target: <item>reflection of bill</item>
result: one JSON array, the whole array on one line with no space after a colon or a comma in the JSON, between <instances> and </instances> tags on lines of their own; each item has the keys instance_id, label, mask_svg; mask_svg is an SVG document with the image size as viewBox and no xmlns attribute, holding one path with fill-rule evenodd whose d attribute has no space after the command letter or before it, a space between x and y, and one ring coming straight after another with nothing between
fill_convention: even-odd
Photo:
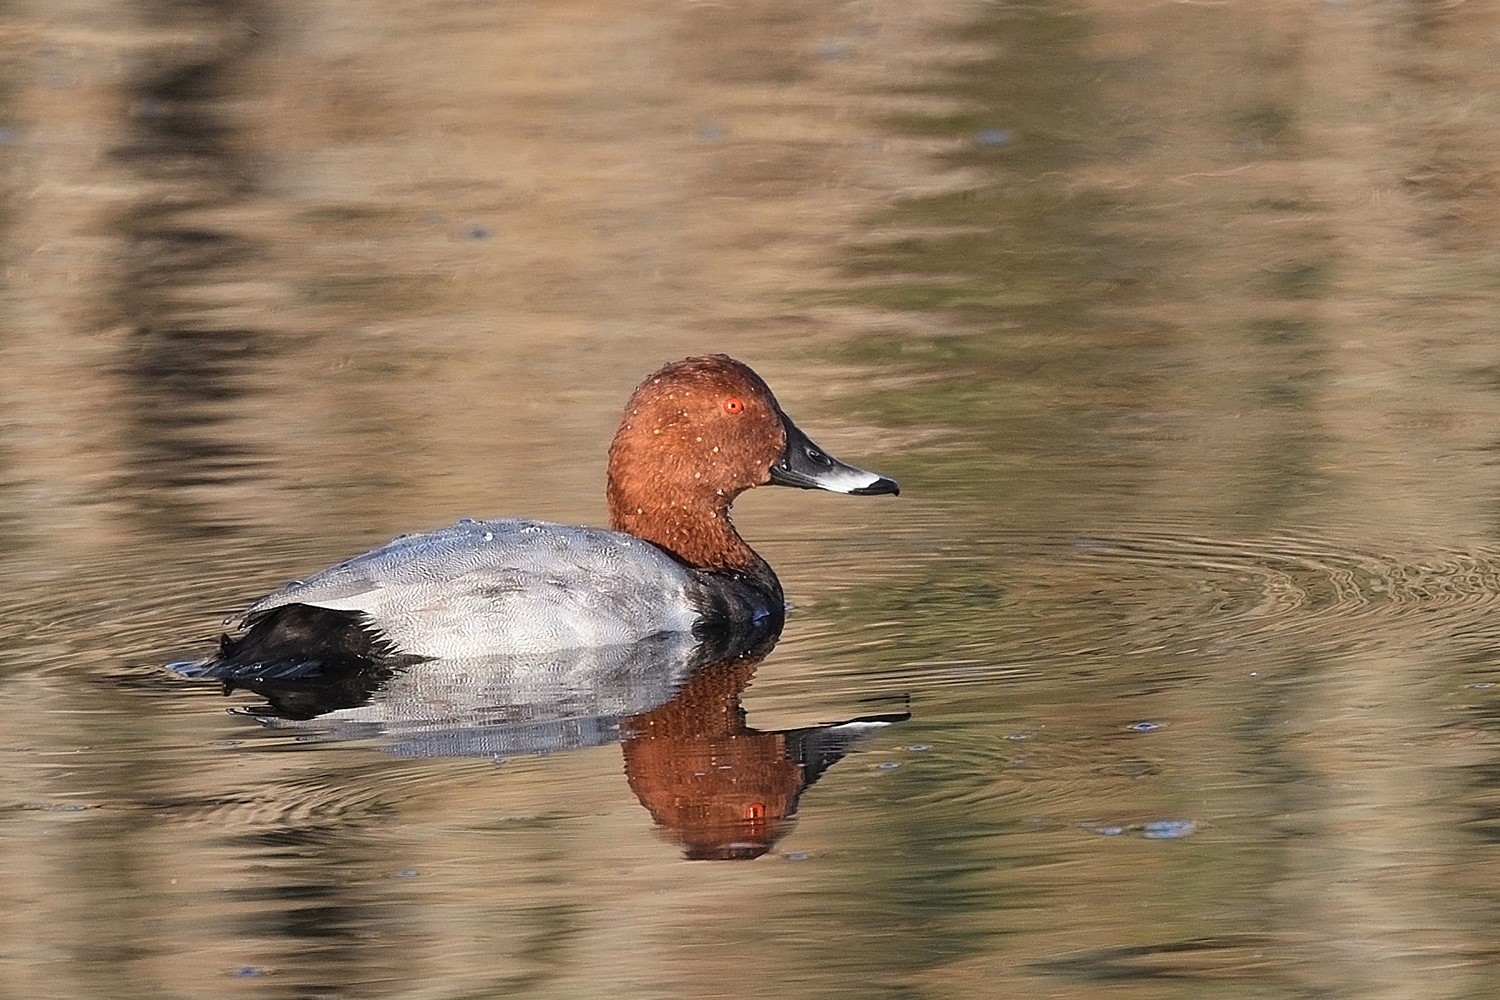
<instances>
[{"instance_id":1,"label":"reflection of bill","mask_svg":"<svg viewBox=\"0 0 1500 1000\"><path fill-rule=\"evenodd\" d=\"M767 649L757 656L726 659L700 668L667 704L624 721L624 759L627 778L640 801L693 859L735 860L757 858L788 832L802 791L848 752L859 737L873 729L909 718L906 712L865 717L838 724L783 731L759 731L748 728L740 697Z\"/></svg>"},{"instance_id":2,"label":"reflection of bill","mask_svg":"<svg viewBox=\"0 0 1500 1000\"><path fill-rule=\"evenodd\" d=\"M779 617L763 619L741 629L662 634L638 643L530 656L498 656L418 660L381 654L351 655L349 643L332 642L316 660L302 656L271 662L240 662L224 658L173 665L184 676L221 681L226 694L247 689L266 700L241 711L269 727L298 729L326 739L376 738L398 755L503 758L552 753L624 740L625 770L635 795L692 859L746 859L762 855L789 829L801 792L848 752L861 734L908 717L905 711L803 729L763 732L747 729L739 698L760 663L776 645L782 624ZM326 616L308 629L323 636L339 626L342 613L308 609L299 613Z\"/></svg>"}]
</instances>

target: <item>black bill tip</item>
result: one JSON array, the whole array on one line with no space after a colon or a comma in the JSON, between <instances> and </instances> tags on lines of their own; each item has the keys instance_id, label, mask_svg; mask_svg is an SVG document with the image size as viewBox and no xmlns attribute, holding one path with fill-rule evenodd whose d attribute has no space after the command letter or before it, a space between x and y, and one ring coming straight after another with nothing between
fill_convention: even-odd
<instances>
[{"instance_id":1,"label":"black bill tip","mask_svg":"<svg viewBox=\"0 0 1500 1000\"><path fill-rule=\"evenodd\" d=\"M895 480L881 476L868 485L856 488L849 491L851 495L899 495L900 491L899 485Z\"/></svg>"}]
</instances>

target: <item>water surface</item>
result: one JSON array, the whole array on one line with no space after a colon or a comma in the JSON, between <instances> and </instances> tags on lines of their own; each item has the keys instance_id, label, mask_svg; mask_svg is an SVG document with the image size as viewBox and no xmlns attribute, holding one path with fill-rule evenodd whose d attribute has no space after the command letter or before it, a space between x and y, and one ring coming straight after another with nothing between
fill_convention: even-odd
<instances>
[{"instance_id":1,"label":"water surface","mask_svg":"<svg viewBox=\"0 0 1500 1000\"><path fill-rule=\"evenodd\" d=\"M1500 701L1497 525L1500 19L1483 4L848 4L326 3L25 3L9 7L0 68L0 693L0 902L0 993L28 997L240 996L1492 997L1497 987ZM902 481L897 500L758 490L736 506L739 527L778 569L794 609L765 660L702 675L656 731L693 735L681 704L719 712L713 739L785 749L821 723L911 713L826 757L763 856L738 862L695 861L639 767L654 751L603 735L510 754L411 754L368 732L333 740L249 718L258 696L185 681L161 665L211 650L222 619L265 590L400 532L504 513L599 523L605 447L628 391L663 360L718 349L753 363L800 425L836 454Z\"/></svg>"}]
</instances>

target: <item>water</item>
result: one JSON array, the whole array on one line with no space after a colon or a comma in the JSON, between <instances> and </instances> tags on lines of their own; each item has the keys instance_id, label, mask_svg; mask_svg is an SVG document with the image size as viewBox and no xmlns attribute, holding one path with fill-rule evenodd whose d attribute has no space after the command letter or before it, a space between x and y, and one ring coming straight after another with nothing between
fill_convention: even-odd
<instances>
[{"instance_id":1,"label":"water","mask_svg":"<svg viewBox=\"0 0 1500 1000\"><path fill-rule=\"evenodd\" d=\"M19 997L751 996L1490 997L1497 992L1500 670L1496 316L1500 17L1486 5L798 4L16 4L0 65L0 693L0 994ZM387 734L264 726L245 714L265 699L179 678L161 665L211 650L221 620L267 589L402 532L503 513L599 523L604 449L629 390L664 359L721 349L756 365L801 427L836 454L902 481L896 500L760 490L736 506L739 527L778 569L795 610L765 660L705 673L654 717L659 739L617 744L626 705L591 706L549 730L549 753L418 754ZM761 808L771 843L755 861L691 862L675 800ZM766 762L780 795L732 799L702 761L733 746ZM887 724L785 771L811 727L873 715Z\"/></svg>"}]
</instances>

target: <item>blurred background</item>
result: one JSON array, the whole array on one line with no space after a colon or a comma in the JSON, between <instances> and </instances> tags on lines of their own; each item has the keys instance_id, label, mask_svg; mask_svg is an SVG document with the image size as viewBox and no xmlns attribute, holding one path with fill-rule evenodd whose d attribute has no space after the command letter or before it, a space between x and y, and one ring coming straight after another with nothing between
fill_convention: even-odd
<instances>
[{"instance_id":1,"label":"blurred background","mask_svg":"<svg viewBox=\"0 0 1500 1000\"><path fill-rule=\"evenodd\" d=\"M0 994L18 997L1493 997L1500 988L1500 676L1498 450L1500 446L1500 8L1483 2L954 2L306 0L15 0L0 7L0 896ZM627 776L618 745L502 760L404 756L369 741L311 742L225 711L255 700L180 680L161 665L211 651L225 617L286 580L390 538L474 515L602 523L604 451L630 389L665 360L716 350L753 364L800 426L837 456L901 480L899 499L760 490L738 503L736 524L779 572L793 607L780 643L707 700L765 734L910 708L817 776L768 854L747 863L692 862Z\"/></svg>"}]
</instances>

